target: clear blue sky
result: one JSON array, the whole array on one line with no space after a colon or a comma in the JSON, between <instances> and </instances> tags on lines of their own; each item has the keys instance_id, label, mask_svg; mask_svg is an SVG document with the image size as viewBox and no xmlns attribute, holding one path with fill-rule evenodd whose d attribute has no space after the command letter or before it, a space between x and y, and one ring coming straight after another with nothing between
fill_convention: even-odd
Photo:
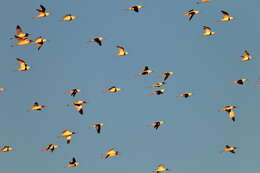
<instances>
[{"instance_id":1,"label":"clear blue sky","mask_svg":"<svg viewBox=\"0 0 260 173\"><path fill-rule=\"evenodd\" d=\"M197 5L195 0L177 1L167 0L159 1L155 0L133 1L112 0L108 1L94 0L61 1L45 0L29 0L25 1L12 0L1 2L0 12L1 18L0 41L1 63L0 68L1 86L7 90L0 94L1 110L1 119L0 123L1 143L15 148L12 152L0 153L1 171L7 173L25 172L30 173L60 172L97 173L103 172L112 173L149 173L159 164L163 164L174 172L185 173L254 172L259 171L259 124L260 120L259 109L260 87L255 87L255 83L260 83L259 54L258 50L260 30L258 14L260 2L256 0L231 0L213 0L212 3ZM36 46L10 47L16 41L8 39L14 35L16 25L20 25L26 32L30 32L32 39L41 36L49 40L38 53ZM172 71L176 74L170 77L165 87L166 93L160 96L148 95L155 90L147 87L162 80L161 73ZM82 117L72 108L65 105L80 99L87 101L86 112ZM224 112L217 111L227 105L236 105L237 122L233 123ZM71 144L67 145L64 139L56 137L65 129L80 132L73 136ZM11 72L19 66L15 58L23 58L32 68L29 72ZM35 10L41 3L52 15L42 19L31 19L37 14ZM122 154L115 158L104 160L100 156L110 148L116 148ZM224 23L215 22L222 17L220 10L225 10L236 18L232 21ZM43 112L26 112L36 101L47 106ZM211 37L200 37L203 25L209 26L217 33ZM234 155L230 153L219 153L227 144L240 147L239 151ZM133 77L147 65L156 72L144 77ZM102 48L86 41L100 35L105 38ZM113 85L123 88L122 92L115 94L105 94L101 92ZM191 9L201 10L201 14L195 15L191 22L182 14ZM52 143L60 145L56 152L52 153L39 151L44 147ZM240 57L246 48L255 59L247 62L240 62ZM77 20L70 22L58 22L67 12L77 16ZM116 45L124 46L130 55L119 57L113 55L117 53ZM105 125L100 135L88 126L102 121ZM65 169L64 166L75 156L80 163L78 167ZM139 13L122 10L136 4L145 6ZM228 83L241 78L249 78L244 86L231 85ZM159 120L167 122L157 130L146 125ZM82 91L74 98L63 93L74 88L78 88ZM195 94L189 98L176 98L176 95L190 91Z\"/></svg>"}]
</instances>

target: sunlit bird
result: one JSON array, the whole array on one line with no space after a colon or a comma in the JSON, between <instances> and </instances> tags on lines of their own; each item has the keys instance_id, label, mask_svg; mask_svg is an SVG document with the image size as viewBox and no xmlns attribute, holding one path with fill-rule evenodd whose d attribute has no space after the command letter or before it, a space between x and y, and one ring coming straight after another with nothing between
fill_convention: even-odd
<instances>
[{"instance_id":1,"label":"sunlit bird","mask_svg":"<svg viewBox=\"0 0 260 173\"><path fill-rule=\"evenodd\" d=\"M71 104L68 104L68 106L74 106L77 111L78 111L82 116L84 112L83 111L83 104L86 104L88 102L80 100L78 101L76 101Z\"/></svg>"},{"instance_id":2,"label":"sunlit bird","mask_svg":"<svg viewBox=\"0 0 260 173\"><path fill-rule=\"evenodd\" d=\"M230 119L234 122L236 118L235 116L235 112L232 110L238 107L231 105L227 106L226 106L218 111L222 112L226 111L227 112Z\"/></svg>"},{"instance_id":3,"label":"sunlit bird","mask_svg":"<svg viewBox=\"0 0 260 173\"><path fill-rule=\"evenodd\" d=\"M160 82L156 83L150 86L153 87L160 87L166 84L166 82Z\"/></svg>"},{"instance_id":4,"label":"sunlit bird","mask_svg":"<svg viewBox=\"0 0 260 173\"><path fill-rule=\"evenodd\" d=\"M150 93L150 94L155 95L160 95L164 93L165 93L166 90L164 89L159 89L161 90L157 90Z\"/></svg>"},{"instance_id":5,"label":"sunlit bird","mask_svg":"<svg viewBox=\"0 0 260 173\"><path fill-rule=\"evenodd\" d=\"M70 14L66 14L65 16L64 14L64 17L58 21L71 21L76 19L76 16L74 16Z\"/></svg>"},{"instance_id":6,"label":"sunlit bird","mask_svg":"<svg viewBox=\"0 0 260 173\"><path fill-rule=\"evenodd\" d=\"M119 153L119 152L112 148L113 149L109 149L104 155L104 157L105 159L114 157L118 155Z\"/></svg>"},{"instance_id":7,"label":"sunlit bird","mask_svg":"<svg viewBox=\"0 0 260 173\"><path fill-rule=\"evenodd\" d=\"M157 166L156 170L152 171L154 172L157 173L166 172L164 171L169 171L169 169L165 167L163 167L165 166L161 164Z\"/></svg>"},{"instance_id":8,"label":"sunlit bird","mask_svg":"<svg viewBox=\"0 0 260 173\"><path fill-rule=\"evenodd\" d=\"M34 42L33 43L37 44L38 48L38 52L40 50L45 42L47 42L47 39L44 38L40 36L41 37L36 38Z\"/></svg>"},{"instance_id":9,"label":"sunlit bird","mask_svg":"<svg viewBox=\"0 0 260 173\"><path fill-rule=\"evenodd\" d=\"M187 98L193 95L193 93L192 92L188 92L188 93L181 94L176 96L177 97L182 97Z\"/></svg>"},{"instance_id":10,"label":"sunlit bird","mask_svg":"<svg viewBox=\"0 0 260 173\"><path fill-rule=\"evenodd\" d=\"M38 102L35 102L33 106L29 111L40 111L47 106L44 105L39 105Z\"/></svg>"},{"instance_id":11,"label":"sunlit bird","mask_svg":"<svg viewBox=\"0 0 260 173\"><path fill-rule=\"evenodd\" d=\"M80 163L76 161L75 156L74 158L73 156L72 161L70 161L68 165L64 167L66 168L71 167L75 167L79 165Z\"/></svg>"},{"instance_id":12,"label":"sunlit bird","mask_svg":"<svg viewBox=\"0 0 260 173\"><path fill-rule=\"evenodd\" d=\"M17 39L18 43L14 45L11 45L11 47L20 46L29 45L35 43L33 41L27 38L20 38L16 36L14 37Z\"/></svg>"},{"instance_id":13,"label":"sunlit bird","mask_svg":"<svg viewBox=\"0 0 260 173\"><path fill-rule=\"evenodd\" d=\"M145 6L139 5L135 5L126 9L127 10L132 10L138 13L140 11L138 10L144 7Z\"/></svg>"},{"instance_id":14,"label":"sunlit bird","mask_svg":"<svg viewBox=\"0 0 260 173\"><path fill-rule=\"evenodd\" d=\"M166 123L163 121L157 121L151 124L148 125L152 127L154 127L156 130L162 125Z\"/></svg>"},{"instance_id":15,"label":"sunlit bird","mask_svg":"<svg viewBox=\"0 0 260 173\"><path fill-rule=\"evenodd\" d=\"M241 79L231 82L231 84L235 84L244 85L245 83L248 79L244 78L241 78Z\"/></svg>"},{"instance_id":16,"label":"sunlit bird","mask_svg":"<svg viewBox=\"0 0 260 173\"><path fill-rule=\"evenodd\" d=\"M80 92L80 89L73 89L69 91L64 94L69 94L74 97L76 96L76 94Z\"/></svg>"},{"instance_id":17,"label":"sunlit bird","mask_svg":"<svg viewBox=\"0 0 260 173\"><path fill-rule=\"evenodd\" d=\"M18 62L20 66L19 69L13 70L16 71L26 71L32 68L23 60L19 58L16 58L16 59Z\"/></svg>"},{"instance_id":18,"label":"sunlit bird","mask_svg":"<svg viewBox=\"0 0 260 173\"><path fill-rule=\"evenodd\" d=\"M16 39L28 39L30 34L31 33L24 33L22 29L18 24L16 27L17 36L16 34L14 37ZM11 39L13 39L12 37Z\"/></svg>"},{"instance_id":19,"label":"sunlit bird","mask_svg":"<svg viewBox=\"0 0 260 173\"><path fill-rule=\"evenodd\" d=\"M41 150L43 151L47 151L54 152L55 150L56 149L60 147L57 145L51 144L46 147Z\"/></svg>"},{"instance_id":20,"label":"sunlit bird","mask_svg":"<svg viewBox=\"0 0 260 173\"><path fill-rule=\"evenodd\" d=\"M94 42L98 44L100 46L102 46L102 40L104 40L104 38L102 37L97 37L88 41L90 42Z\"/></svg>"},{"instance_id":21,"label":"sunlit bird","mask_svg":"<svg viewBox=\"0 0 260 173\"><path fill-rule=\"evenodd\" d=\"M163 75L163 80L166 81L169 77L170 76L174 74L173 72L165 72Z\"/></svg>"},{"instance_id":22,"label":"sunlit bird","mask_svg":"<svg viewBox=\"0 0 260 173\"><path fill-rule=\"evenodd\" d=\"M228 21L235 19L233 18L235 17L230 16L228 12L221 10L222 14L223 14L223 18L217 21L221 22Z\"/></svg>"},{"instance_id":23,"label":"sunlit bird","mask_svg":"<svg viewBox=\"0 0 260 173\"><path fill-rule=\"evenodd\" d=\"M152 70L148 68L150 67L146 66L145 66L143 70L144 71L142 71L135 75L136 76L148 75L149 74L155 71Z\"/></svg>"},{"instance_id":24,"label":"sunlit bird","mask_svg":"<svg viewBox=\"0 0 260 173\"><path fill-rule=\"evenodd\" d=\"M243 61L248 61L254 58L252 56L251 57L248 51L246 50L245 49L243 56L240 57L242 57L241 60L241 61L245 62Z\"/></svg>"},{"instance_id":25,"label":"sunlit bird","mask_svg":"<svg viewBox=\"0 0 260 173\"><path fill-rule=\"evenodd\" d=\"M195 3L198 4L205 3L212 2L212 0L201 0Z\"/></svg>"},{"instance_id":26,"label":"sunlit bird","mask_svg":"<svg viewBox=\"0 0 260 173\"><path fill-rule=\"evenodd\" d=\"M72 131L66 130L64 130L60 135L59 137L66 137L66 143L69 144L70 144L72 138L72 134L73 135L77 133Z\"/></svg>"},{"instance_id":27,"label":"sunlit bird","mask_svg":"<svg viewBox=\"0 0 260 173\"><path fill-rule=\"evenodd\" d=\"M0 152L8 152L13 150L13 148L9 146L6 145L4 146L0 149Z\"/></svg>"},{"instance_id":28,"label":"sunlit bird","mask_svg":"<svg viewBox=\"0 0 260 173\"><path fill-rule=\"evenodd\" d=\"M116 86L113 86L104 91L110 93L115 93L121 91L121 88L117 88Z\"/></svg>"},{"instance_id":29,"label":"sunlit bird","mask_svg":"<svg viewBox=\"0 0 260 173\"><path fill-rule=\"evenodd\" d=\"M210 36L215 34L215 32L212 32L211 28L207 26L203 26L204 34L203 32L202 36Z\"/></svg>"},{"instance_id":30,"label":"sunlit bird","mask_svg":"<svg viewBox=\"0 0 260 173\"><path fill-rule=\"evenodd\" d=\"M235 154L235 150L239 148L237 147L232 146L228 145L225 145L226 149L225 147L223 151L227 151L232 153Z\"/></svg>"},{"instance_id":31,"label":"sunlit bird","mask_svg":"<svg viewBox=\"0 0 260 173\"><path fill-rule=\"evenodd\" d=\"M50 13L46 12L46 8L42 5L40 5L40 8L35 10L38 12L38 16L34 16L33 18L41 18L46 17L50 15Z\"/></svg>"},{"instance_id":32,"label":"sunlit bird","mask_svg":"<svg viewBox=\"0 0 260 173\"><path fill-rule=\"evenodd\" d=\"M98 134L102 133L101 132L101 127L104 126L104 123L100 123L90 126L90 128L95 128Z\"/></svg>"},{"instance_id":33,"label":"sunlit bird","mask_svg":"<svg viewBox=\"0 0 260 173\"><path fill-rule=\"evenodd\" d=\"M128 55L128 53L129 52L125 51L125 48L121 46L117 46L118 50L118 54L114 55L117 56L121 56Z\"/></svg>"},{"instance_id":34,"label":"sunlit bird","mask_svg":"<svg viewBox=\"0 0 260 173\"><path fill-rule=\"evenodd\" d=\"M184 14L184 16L188 16L189 18L189 20L190 22L193 17L195 15L199 13L200 13L200 11L192 9L190 10Z\"/></svg>"}]
</instances>

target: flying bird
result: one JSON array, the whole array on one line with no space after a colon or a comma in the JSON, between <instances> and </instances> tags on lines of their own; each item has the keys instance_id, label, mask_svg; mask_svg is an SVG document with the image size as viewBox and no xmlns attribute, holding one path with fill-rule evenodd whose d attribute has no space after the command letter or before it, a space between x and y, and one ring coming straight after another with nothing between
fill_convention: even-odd
<instances>
[{"instance_id":1,"label":"flying bird","mask_svg":"<svg viewBox=\"0 0 260 173\"><path fill-rule=\"evenodd\" d=\"M27 38L20 38L16 36L14 37L17 39L18 43L14 45L11 45L11 47L20 46L33 44L34 42L31 40Z\"/></svg>"},{"instance_id":2,"label":"flying bird","mask_svg":"<svg viewBox=\"0 0 260 173\"><path fill-rule=\"evenodd\" d=\"M205 3L212 2L212 0L201 0L195 3L198 4Z\"/></svg>"},{"instance_id":3,"label":"flying bird","mask_svg":"<svg viewBox=\"0 0 260 173\"><path fill-rule=\"evenodd\" d=\"M170 76L174 74L173 72L165 72L163 75L163 80L166 81L169 77Z\"/></svg>"},{"instance_id":4,"label":"flying bird","mask_svg":"<svg viewBox=\"0 0 260 173\"><path fill-rule=\"evenodd\" d=\"M109 149L104 155L105 159L114 157L118 155L119 153L119 152L112 148L113 149Z\"/></svg>"},{"instance_id":5,"label":"flying bird","mask_svg":"<svg viewBox=\"0 0 260 173\"><path fill-rule=\"evenodd\" d=\"M162 124L166 124L165 123L164 121L157 121L151 124L148 125L151 126L155 128L157 130Z\"/></svg>"},{"instance_id":6,"label":"flying bird","mask_svg":"<svg viewBox=\"0 0 260 173\"><path fill-rule=\"evenodd\" d=\"M157 90L150 93L150 94L155 95L161 95L162 94L167 90L163 89L159 89L161 90Z\"/></svg>"},{"instance_id":7,"label":"flying bird","mask_svg":"<svg viewBox=\"0 0 260 173\"><path fill-rule=\"evenodd\" d=\"M235 17L231 17L228 12L221 10L222 14L223 14L223 18L217 21L221 22L228 21L235 19L233 18Z\"/></svg>"},{"instance_id":8,"label":"flying bird","mask_svg":"<svg viewBox=\"0 0 260 173\"><path fill-rule=\"evenodd\" d=\"M166 84L166 82L159 82L154 84L150 87L160 87Z\"/></svg>"},{"instance_id":9,"label":"flying bird","mask_svg":"<svg viewBox=\"0 0 260 173\"><path fill-rule=\"evenodd\" d=\"M102 37L97 37L88 41L90 42L94 42L98 44L100 46L102 46L102 40L104 40L104 38Z\"/></svg>"},{"instance_id":10,"label":"flying bird","mask_svg":"<svg viewBox=\"0 0 260 173\"><path fill-rule=\"evenodd\" d=\"M113 86L104 91L110 93L115 93L121 91L121 88L117 88L116 86Z\"/></svg>"},{"instance_id":11,"label":"flying bird","mask_svg":"<svg viewBox=\"0 0 260 173\"><path fill-rule=\"evenodd\" d=\"M71 21L76 19L76 16L74 16L70 14L66 14L63 18L58 21Z\"/></svg>"},{"instance_id":12,"label":"flying bird","mask_svg":"<svg viewBox=\"0 0 260 173\"><path fill-rule=\"evenodd\" d=\"M33 106L29 111L37 111L35 110L40 111L47 106L43 105L39 105L38 102L35 102Z\"/></svg>"},{"instance_id":13,"label":"flying bird","mask_svg":"<svg viewBox=\"0 0 260 173\"><path fill-rule=\"evenodd\" d=\"M248 51L246 50L245 49L243 56L240 57L242 57L241 60L241 61L245 62L243 61L248 61L254 58L252 56L251 57Z\"/></svg>"},{"instance_id":14,"label":"flying bird","mask_svg":"<svg viewBox=\"0 0 260 173\"><path fill-rule=\"evenodd\" d=\"M226 106L218 111L222 112L226 111L227 112L230 119L234 122L235 122L235 112L232 110L238 107L231 105L227 106Z\"/></svg>"},{"instance_id":15,"label":"flying bird","mask_svg":"<svg viewBox=\"0 0 260 173\"><path fill-rule=\"evenodd\" d=\"M244 83L249 79L243 78L240 79L232 82L231 83L231 84L235 84L244 85Z\"/></svg>"},{"instance_id":16,"label":"flying bird","mask_svg":"<svg viewBox=\"0 0 260 173\"><path fill-rule=\"evenodd\" d=\"M43 151L47 151L54 152L55 150L56 149L60 147L57 145L51 144L46 147L41 150Z\"/></svg>"},{"instance_id":17,"label":"flying bird","mask_svg":"<svg viewBox=\"0 0 260 173\"><path fill-rule=\"evenodd\" d=\"M72 158L72 162L71 160L68 165L64 167L66 168L71 167L75 167L79 165L79 161L78 163L75 158L75 157Z\"/></svg>"},{"instance_id":18,"label":"flying bird","mask_svg":"<svg viewBox=\"0 0 260 173\"><path fill-rule=\"evenodd\" d=\"M101 127L104 126L104 123L100 123L90 126L90 128L95 128L98 134L100 134L101 130Z\"/></svg>"},{"instance_id":19,"label":"flying bird","mask_svg":"<svg viewBox=\"0 0 260 173\"><path fill-rule=\"evenodd\" d=\"M13 148L9 146L3 146L0 150L0 152L8 152L13 150Z\"/></svg>"},{"instance_id":20,"label":"flying bird","mask_svg":"<svg viewBox=\"0 0 260 173\"><path fill-rule=\"evenodd\" d=\"M157 166L156 170L152 171L154 172L157 173L166 172L164 171L169 171L169 169L164 167L165 166L161 164Z\"/></svg>"},{"instance_id":21,"label":"flying bird","mask_svg":"<svg viewBox=\"0 0 260 173\"><path fill-rule=\"evenodd\" d=\"M228 145L225 145L226 148L222 151L227 151L232 153L235 154L235 150L239 148L237 147L232 146Z\"/></svg>"},{"instance_id":22,"label":"flying bird","mask_svg":"<svg viewBox=\"0 0 260 173\"><path fill-rule=\"evenodd\" d=\"M176 96L177 97L182 97L187 98L193 95L193 93L192 92L188 92L188 93L181 94Z\"/></svg>"},{"instance_id":23,"label":"flying bird","mask_svg":"<svg viewBox=\"0 0 260 173\"><path fill-rule=\"evenodd\" d=\"M147 75L155 71L151 70L150 70L148 66L145 66L143 70L144 71L142 71L135 75L136 76Z\"/></svg>"},{"instance_id":24,"label":"flying bird","mask_svg":"<svg viewBox=\"0 0 260 173\"><path fill-rule=\"evenodd\" d=\"M118 50L118 54L114 55L117 56L123 56L128 54L127 50L126 52L125 49L125 48L121 46L117 46Z\"/></svg>"},{"instance_id":25,"label":"flying bird","mask_svg":"<svg viewBox=\"0 0 260 173\"><path fill-rule=\"evenodd\" d=\"M32 68L28 65L27 64L25 61L19 58L16 58L16 59L18 62L20 66L20 68L13 71L26 71Z\"/></svg>"},{"instance_id":26,"label":"flying bird","mask_svg":"<svg viewBox=\"0 0 260 173\"><path fill-rule=\"evenodd\" d=\"M41 18L46 17L50 15L50 13L46 12L46 8L42 5L40 5L40 8L35 10L38 12L38 16L34 16L33 18Z\"/></svg>"},{"instance_id":27,"label":"flying bird","mask_svg":"<svg viewBox=\"0 0 260 173\"><path fill-rule=\"evenodd\" d=\"M80 92L80 89L73 89L69 91L64 94L69 94L74 97L76 96L76 94Z\"/></svg>"},{"instance_id":28,"label":"flying bird","mask_svg":"<svg viewBox=\"0 0 260 173\"><path fill-rule=\"evenodd\" d=\"M132 10L138 13L140 11L138 10L144 7L145 6L139 5L135 5L126 9L127 10Z\"/></svg>"},{"instance_id":29,"label":"flying bird","mask_svg":"<svg viewBox=\"0 0 260 173\"><path fill-rule=\"evenodd\" d=\"M86 104L88 102L80 100L78 101L76 101L71 104L68 104L68 106L74 106L77 111L78 111L82 116L84 112L83 111L83 104Z\"/></svg>"},{"instance_id":30,"label":"flying bird","mask_svg":"<svg viewBox=\"0 0 260 173\"><path fill-rule=\"evenodd\" d=\"M18 24L16 27L16 33L18 34L13 37L16 39L28 39L30 34L31 33L24 33L22 29ZM11 39L13 39L12 37Z\"/></svg>"},{"instance_id":31,"label":"flying bird","mask_svg":"<svg viewBox=\"0 0 260 173\"><path fill-rule=\"evenodd\" d=\"M37 44L38 48L38 51L41 49L44 43L44 42L48 41L44 38L43 39L40 35L40 37L36 38L34 42L33 43Z\"/></svg>"},{"instance_id":32,"label":"flying bird","mask_svg":"<svg viewBox=\"0 0 260 173\"><path fill-rule=\"evenodd\" d=\"M203 26L204 34L203 32L202 36L210 36L215 34L215 32L212 32L211 28L207 26Z\"/></svg>"},{"instance_id":33,"label":"flying bird","mask_svg":"<svg viewBox=\"0 0 260 173\"><path fill-rule=\"evenodd\" d=\"M66 137L66 143L69 144L70 144L72 138L72 134L73 135L77 133L72 131L66 130L64 130L60 135L59 137Z\"/></svg>"},{"instance_id":34,"label":"flying bird","mask_svg":"<svg viewBox=\"0 0 260 173\"><path fill-rule=\"evenodd\" d=\"M189 18L189 20L190 22L193 17L195 15L199 13L200 13L200 11L192 9L190 10L184 14L184 16L188 16Z\"/></svg>"}]
</instances>

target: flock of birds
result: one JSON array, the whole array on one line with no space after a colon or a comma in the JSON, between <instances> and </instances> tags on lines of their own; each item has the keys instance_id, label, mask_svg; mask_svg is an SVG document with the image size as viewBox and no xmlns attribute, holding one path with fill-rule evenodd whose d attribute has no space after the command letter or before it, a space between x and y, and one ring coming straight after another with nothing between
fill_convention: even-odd
<instances>
[{"instance_id":1,"label":"flock of birds","mask_svg":"<svg viewBox=\"0 0 260 173\"><path fill-rule=\"evenodd\" d=\"M10 39L16 39L17 43L11 47L19 46L32 45L37 45L39 51L48 40L42 37L39 37L33 40L30 39L30 33L24 32L21 26L17 24L16 30L16 34ZM218 111L222 112L226 112L231 120L235 122L236 118L234 110L236 108L238 108L234 105L228 105ZM160 88L167 84L166 82L170 76L174 75L174 72L166 72L162 74L162 81L151 85L152 88ZM73 106L79 114L84 115L84 105L88 103L83 100L79 100L67 105L69 106ZM27 71L31 69L30 65L27 64L24 60L20 58L15 58L19 64L19 68L13 71ZM73 135L77 133L66 129L58 136L66 138L66 143L70 144ZM36 9L39 15L32 17L35 18L44 18L49 16L50 14L43 5L40 5L40 8ZM111 147L104 155L105 159L114 157L119 155L119 151ZM227 11L221 10L222 15L223 13L223 18L218 20L220 22L226 22L230 21L234 19ZM143 70L136 74L135 76L143 76L148 75L154 72L146 65ZM197 10L192 9L187 12L183 15L188 17L189 20L192 20L194 16L201 12ZM215 34L209 26L203 26L204 33L200 34L203 36L211 36ZM78 19L77 17L70 14L66 14L62 19L59 19L59 21L67 22ZM117 46L118 52L115 56L125 56L129 54L123 46ZM33 106L29 111L40 111L45 108L45 105L42 105L37 102L35 102ZM46 151L54 152L60 145L50 144L41 150ZM253 58L246 49L241 57L241 61L249 61ZM116 86L112 86L103 92L112 93L116 93L122 91L122 89ZM79 165L79 163L74 156L65 167L75 167ZM98 123L90 126L90 127L96 129L97 134L101 133L101 130L105 123ZM140 5L135 5L126 9L138 13L144 6ZM238 147L229 145L226 145L223 151L234 153ZM157 130L161 125L166 123L163 121L157 121L148 125ZM97 37L88 41L93 42L97 44L98 46L102 46L103 37ZM65 93L74 97L82 90L75 88ZM153 171L158 173L170 170L161 164ZM230 83L234 84L243 85L249 79L242 78ZM160 95L165 93L166 89L157 89L149 94L156 95ZM188 92L177 95L176 97L182 97L187 98L192 96L194 94L192 92ZM13 147L5 145L0 150L0 152L8 152L13 150ZM213 1L211 0L201 0L196 4L207 3ZM0 92L2 92L6 89L0 87ZM256 84L256 86L260 86L260 84Z\"/></svg>"}]
</instances>

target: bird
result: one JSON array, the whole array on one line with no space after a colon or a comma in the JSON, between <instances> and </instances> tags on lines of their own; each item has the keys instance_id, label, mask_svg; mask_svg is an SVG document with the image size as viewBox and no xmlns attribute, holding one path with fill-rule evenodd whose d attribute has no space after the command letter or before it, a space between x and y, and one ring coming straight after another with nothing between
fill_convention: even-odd
<instances>
[{"instance_id":1,"label":"bird","mask_svg":"<svg viewBox=\"0 0 260 173\"><path fill-rule=\"evenodd\" d=\"M164 167L165 166L161 164L157 166L156 170L155 170L152 172L158 173L162 172L169 171L169 169Z\"/></svg>"},{"instance_id":2,"label":"bird","mask_svg":"<svg viewBox=\"0 0 260 173\"><path fill-rule=\"evenodd\" d=\"M187 98L193 95L193 93L192 92L188 92L188 93L181 94L176 96L177 97L182 97Z\"/></svg>"},{"instance_id":3,"label":"bird","mask_svg":"<svg viewBox=\"0 0 260 173\"><path fill-rule=\"evenodd\" d=\"M20 38L16 36L14 37L17 39L18 43L14 45L11 45L11 47L20 46L33 44L34 42L31 40L27 38Z\"/></svg>"},{"instance_id":4,"label":"bird","mask_svg":"<svg viewBox=\"0 0 260 173\"><path fill-rule=\"evenodd\" d=\"M40 5L40 8L35 10L38 12L38 16L34 16L33 18L41 18L46 17L50 15L50 13L46 12L46 8L42 5Z\"/></svg>"},{"instance_id":5,"label":"bird","mask_svg":"<svg viewBox=\"0 0 260 173\"><path fill-rule=\"evenodd\" d=\"M5 89L6 88L0 88L0 92L3 92Z\"/></svg>"},{"instance_id":6,"label":"bird","mask_svg":"<svg viewBox=\"0 0 260 173\"><path fill-rule=\"evenodd\" d=\"M144 7L145 6L139 5L136 5L132 6L126 9L127 10L132 10L136 12L137 13L140 11L138 10Z\"/></svg>"},{"instance_id":7,"label":"bird","mask_svg":"<svg viewBox=\"0 0 260 173\"><path fill-rule=\"evenodd\" d=\"M83 111L83 104L86 104L88 102L80 100L78 101L76 101L71 104L68 104L68 106L74 106L77 111L78 111L82 116L84 112Z\"/></svg>"},{"instance_id":8,"label":"bird","mask_svg":"<svg viewBox=\"0 0 260 173\"><path fill-rule=\"evenodd\" d=\"M4 146L0 149L0 152L8 152L13 150L13 148L9 146L6 145Z\"/></svg>"},{"instance_id":9,"label":"bird","mask_svg":"<svg viewBox=\"0 0 260 173\"><path fill-rule=\"evenodd\" d=\"M215 32L212 32L211 28L207 26L203 26L204 34L203 32L202 36L210 36L215 34Z\"/></svg>"},{"instance_id":10,"label":"bird","mask_svg":"<svg viewBox=\"0 0 260 173\"><path fill-rule=\"evenodd\" d=\"M157 90L150 93L150 94L155 95L161 95L162 94L167 90L163 89L159 89L161 90Z\"/></svg>"},{"instance_id":11,"label":"bird","mask_svg":"<svg viewBox=\"0 0 260 173\"><path fill-rule=\"evenodd\" d=\"M151 126L155 128L157 130L160 126L161 125L166 123L163 121L157 121L151 124L148 125Z\"/></svg>"},{"instance_id":12,"label":"bird","mask_svg":"<svg viewBox=\"0 0 260 173\"><path fill-rule=\"evenodd\" d=\"M64 17L58 21L71 21L76 19L76 16L74 16L70 14L66 14L65 16L64 14Z\"/></svg>"},{"instance_id":13,"label":"bird","mask_svg":"<svg viewBox=\"0 0 260 173\"><path fill-rule=\"evenodd\" d=\"M196 3L196 4L207 3L213 1L211 0L201 0L197 2Z\"/></svg>"},{"instance_id":14,"label":"bird","mask_svg":"<svg viewBox=\"0 0 260 173\"><path fill-rule=\"evenodd\" d=\"M104 38L102 37L97 37L88 41L90 42L94 42L98 44L100 46L102 46L102 40L104 40Z\"/></svg>"},{"instance_id":15,"label":"bird","mask_svg":"<svg viewBox=\"0 0 260 173\"><path fill-rule=\"evenodd\" d=\"M228 151L234 154L235 154L235 150L239 148L237 147L232 146L228 145L225 145L226 148L222 151Z\"/></svg>"},{"instance_id":16,"label":"bird","mask_svg":"<svg viewBox=\"0 0 260 173\"><path fill-rule=\"evenodd\" d=\"M227 105L229 106L226 106L218 111L222 112L225 111L227 112L230 119L231 119L234 123L236 118L235 117L235 112L232 110L238 107L231 105Z\"/></svg>"},{"instance_id":17,"label":"bird","mask_svg":"<svg viewBox=\"0 0 260 173\"><path fill-rule=\"evenodd\" d=\"M148 66L145 66L143 70L144 71L142 71L135 75L136 76L147 75L155 71L151 70L150 70Z\"/></svg>"},{"instance_id":18,"label":"bird","mask_svg":"<svg viewBox=\"0 0 260 173\"><path fill-rule=\"evenodd\" d=\"M74 158L73 156L72 161L70 161L68 165L64 167L66 168L71 167L75 167L79 165L80 163L76 161L75 156Z\"/></svg>"},{"instance_id":19,"label":"bird","mask_svg":"<svg viewBox=\"0 0 260 173\"><path fill-rule=\"evenodd\" d=\"M190 10L184 14L184 16L188 16L189 18L189 20L190 22L193 17L195 15L199 13L200 13L200 11L192 9Z\"/></svg>"},{"instance_id":20,"label":"bird","mask_svg":"<svg viewBox=\"0 0 260 173\"><path fill-rule=\"evenodd\" d=\"M41 37L36 38L34 42L32 42L38 45L38 51L41 49L44 43L44 42L48 41L46 39L40 36Z\"/></svg>"},{"instance_id":21,"label":"bird","mask_svg":"<svg viewBox=\"0 0 260 173\"><path fill-rule=\"evenodd\" d=\"M160 87L166 84L166 82L160 82L156 83L150 86L153 87Z\"/></svg>"},{"instance_id":22,"label":"bird","mask_svg":"<svg viewBox=\"0 0 260 173\"><path fill-rule=\"evenodd\" d=\"M30 34L31 33L24 33L22 29L18 24L16 27L16 31L17 35L16 35L12 38L10 39L16 38L14 39L19 39L17 38L22 39L28 39Z\"/></svg>"},{"instance_id":23,"label":"bird","mask_svg":"<svg viewBox=\"0 0 260 173\"><path fill-rule=\"evenodd\" d=\"M163 73L163 80L166 81L169 77L170 76L174 74L173 72L167 72Z\"/></svg>"},{"instance_id":24,"label":"bird","mask_svg":"<svg viewBox=\"0 0 260 173\"><path fill-rule=\"evenodd\" d=\"M38 102L35 102L33 106L29 111L36 111L34 110L40 111L47 106L43 105L39 105Z\"/></svg>"},{"instance_id":25,"label":"bird","mask_svg":"<svg viewBox=\"0 0 260 173\"><path fill-rule=\"evenodd\" d=\"M119 152L112 148L108 150L104 155L105 159L114 157L118 155L119 153Z\"/></svg>"},{"instance_id":26,"label":"bird","mask_svg":"<svg viewBox=\"0 0 260 173\"><path fill-rule=\"evenodd\" d=\"M244 83L249 79L243 78L240 79L232 82L231 83L231 84L235 84L244 85Z\"/></svg>"},{"instance_id":27,"label":"bird","mask_svg":"<svg viewBox=\"0 0 260 173\"><path fill-rule=\"evenodd\" d=\"M110 93L115 93L121 91L121 88L117 88L116 86L113 86L104 91Z\"/></svg>"},{"instance_id":28,"label":"bird","mask_svg":"<svg viewBox=\"0 0 260 173\"><path fill-rule=\"evenodd\" d=\"M223 14L223 18L217 21L220 22L229 21L234 19L234 17L231 17L228 12L221 10L222 14Z\"/></svg>"},{"instance_id":29,"label":"bird","mask_svg":"<svg viewBox=\"0 0 260 173\"><path fill-rule=\"evenodd\" d=\"M16 59L18 62L20 66L20 68L13 71L26 71L32 68L23 60L19 58L16 58Z\"/></svg>"},{"instance_id":30,"label":"bird","mask_svg":"<svg viewBox=\"0 0 260 173\"><path fill-rule=\"evenodd\" d=\"M69 91L64 94L69 94L74 97L76 96L76 94L80 92L80 89L73 89Z\"/></svg>"},{"instance_id":31,"label":"bird","mask_svg":"<svg viewBox=\"0 0 260 173\"><path fill-rule=\"evenodd\" d=\"M54 152L55 150L56 149L60 147L57 145L51 144L46 147L41 150L43 151L47 151Z\"/></svg>"},{"instance_id":32,"label":"bird","mask_svg":"<svg viewBox=\"0 0 260 173\"><path fill-rule=\"evenodd\" d=\"M243 56L240 57L242 57L241 60L241 61L245 62L243 61L248 61L254 58L252 56L251 57L248 51L246 50L245 49Z\"/></svg>"},{"instance_id":33,"label":"bird","mask_svg":"<svg viewBox=\"0 0 260 173\"><path fill-rule=\"evenodd\" d=\"M73 135L77 133L69 130L65 130L60 134L61 135L57 137L66 137L66 143L69 144L70 144L72 138L72 134Z\"/></svg>"},{"instance_id":34,"label":"bird","mask_svg":"<svg viewBox=\"0 0 260 173\"><path fill-rule=\"evenodd\" d=\"M128 53L129 52L125 51L125 48L121 46L116 46L118 49L118 54L114 55L117 56L121 56L128 55Z\"/></svg>"},{"instance_id":35,"label":"bird","mask_svg":"<svg viewBox=\"0 0 260 173\"><path fill-rule=\"evenodd\" d=\"M104 123L100 123L90 126L90 128L95 128L98 134L100 134L101 130L101 127L104 126Z\"/></svg>"}]
</instances>

